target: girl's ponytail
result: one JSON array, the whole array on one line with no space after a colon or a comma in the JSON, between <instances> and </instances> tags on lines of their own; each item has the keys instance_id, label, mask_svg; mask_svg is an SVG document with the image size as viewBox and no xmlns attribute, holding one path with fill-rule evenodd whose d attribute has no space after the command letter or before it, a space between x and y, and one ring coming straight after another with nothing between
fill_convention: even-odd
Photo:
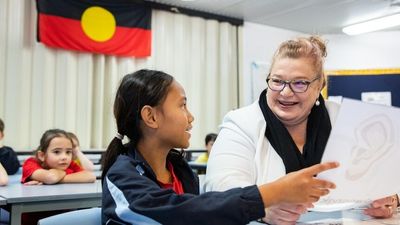
<instances>
[{"instance_id":1,"label":"girl's ponytail","mask_svg":"<svg viewBox=\"0 0 400 225\"><path fill-rule=\"evenodd\" d=\"M102 171L102 183L103 181L105 176L110 168L116 160L117 158L120 154L124 154L126 151L125 147L122 142L122 138L115 136L108 146L105 152L102 157L101 163Z\"/></svg>"}]
</instances>

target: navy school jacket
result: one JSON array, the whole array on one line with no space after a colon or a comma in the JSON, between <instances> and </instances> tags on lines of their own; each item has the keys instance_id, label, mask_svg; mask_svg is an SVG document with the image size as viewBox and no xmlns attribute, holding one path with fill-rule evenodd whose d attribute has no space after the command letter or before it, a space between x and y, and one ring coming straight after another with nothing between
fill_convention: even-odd
<instances>
[{"instance_id":1,"label":"navy school jacket","mask_svg":"<svg viewBox=\"0 0 400 225\"><path fill-rule=\"evenodd\" d=\"M150 224L177 225L244 225L265 215L264 206L258 189L255 185L243 188L237 188L224 192L209 192L199 195L199 185L197 175L194 174L189 166L178 151L172 149L166 159L172 163L176 175L182 183L185 193L182 195L178 195L171 189L164 189L160 187L156 180L155 174L138 152L134 148L130 148L127 155L120 155L107 173L103 180L102 205L102 224L131 224L146 225Z\"/></svg>"},{"instance_id":2,"label":"navy school jacket","mask_svg":"<svg viewBox=\"0 0 400 225\"><path fill-rule=\"evenodd\" d=\"M2 164L6 171L8 175L12 175L18 172L20 165L17 154L16 153L12 148L7 146L4 146L0 148L0 163Z\"/></svg>"}]
</instances>

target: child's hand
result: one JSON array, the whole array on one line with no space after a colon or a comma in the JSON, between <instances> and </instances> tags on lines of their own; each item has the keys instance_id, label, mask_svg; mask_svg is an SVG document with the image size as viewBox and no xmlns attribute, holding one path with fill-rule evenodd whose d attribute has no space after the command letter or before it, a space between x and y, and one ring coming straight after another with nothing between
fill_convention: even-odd
<instances>
[{"instance_id":1,"label":"child's hand","mask_svg":"<svg viewBox=\"0 0 400 225\"><path fill-rule=\"evenodd\" d=\"M72 149L74 151L72 151L74 159L75 158L76 158L80 152L80 148L77 146Z\"/></svg>"},{"instance_id":2,"label":"child's hand","mask_svg":"<svg viewBox=\"0 0 400 225\"><path fill-rule=\"evenodd\" d=\"M296 203L310 203L318 201L320 197L328 194L330 189L332 189L336 187L334 183L328 181L315 178L314 176L322 172L331 169L336 168L340 165L335 162L324 163L315 165L295 172L290 173L276 181L280 183L281 189L281 195L283 202Z\"/></svg>"},{"instance_id":3,"label":"child's hand","mask_svg":"<svg viewBox=\"0 0 400 225\"><path fill-rule=\"evenodd\" d=\"M29 185L27 186L32 185L42 185L43 183L39 181L34 180L30 180L32 181L29 181L25 183L23 184L25 185Z\"/></svg>"},{"instance_id":4,"label":"child's hand","mask_svg":"<svg viewBox=\"0 0 400 225\"><path fill-rule=\"evenodd\" d=\"M288 203L303 204L312 203L318 201L320 197L328 194L330 189L332 189L336 187L334 183L328 181L315 178L314 176L319 173L331 169L336 168L340 165L335 162L329 162L315 165L295 172L290 173L274 182L260 186L259 189L265 207L268 207L282 203Z\"/></svg>"}]
</instances>

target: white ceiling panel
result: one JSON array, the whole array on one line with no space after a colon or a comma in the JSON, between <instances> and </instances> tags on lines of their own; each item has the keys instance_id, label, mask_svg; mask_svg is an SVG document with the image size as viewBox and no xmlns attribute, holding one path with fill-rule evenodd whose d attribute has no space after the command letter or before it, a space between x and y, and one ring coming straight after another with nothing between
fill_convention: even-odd
<instances>
[{"instance_id":1,"label":"white ceiling panel","mask_svg":"<svg viewBox=\"0 0 400 225\"><path fill-rule=\"evenodd\" d=\"M342 27L356 23L400 12L400 0L197 0L193 1L171 0L146 0L154 2L180 7L241 19L247 21L296 31L306 33L326 34L341 33Z\"/></svg>"}]
</instances>

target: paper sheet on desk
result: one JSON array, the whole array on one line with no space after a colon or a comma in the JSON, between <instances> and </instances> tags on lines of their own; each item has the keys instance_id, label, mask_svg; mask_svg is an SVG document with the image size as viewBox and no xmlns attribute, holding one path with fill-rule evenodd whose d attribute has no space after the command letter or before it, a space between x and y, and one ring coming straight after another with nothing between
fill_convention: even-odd
<instances>
[{"instance_id":1,"label":"paper sheet on desk","mask_svg":"<svg viewBox=\"0 0 400 225\"><path fill-rule=\"evenodd\" d=\"M344 209L355 206L361 206L369 204L372 200L397 193L400 193L400 181L398 173L400 172L400 108L391 107L361 102L356 100L344 99L323 155L322 161L336 161L340 162L340 167L336 169L319 174L318 177L332 181L337 185L336 189L332 190L330 194L320 200L314 210L318 211L321 207L325 211L333 210Z\"/></svg>"}]
</instances>

